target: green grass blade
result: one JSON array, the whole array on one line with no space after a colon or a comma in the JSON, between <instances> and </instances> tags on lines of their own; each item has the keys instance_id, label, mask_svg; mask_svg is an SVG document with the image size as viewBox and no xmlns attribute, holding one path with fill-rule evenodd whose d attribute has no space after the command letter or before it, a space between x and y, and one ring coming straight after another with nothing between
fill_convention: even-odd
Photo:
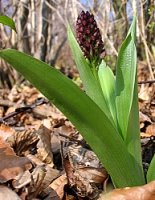
<instances>
[{"instance_id":1,"label":"green grass blade","mask_svg":"<svg viewBox=\"0 0 155 200\"><path fill-rule=\"evenodd\" d=\"M82 52L78 44L70 27L69 25L68 27L68 38L69 42L72 52L73 56L75 60L78 71L79 71L80 77L84 86L84 88L88 96L103 110L110 119L112 119L112 117L109 110L105 100L102 94L102 91L97 79L96 78L93 74L91 69Z\"/></svg>"},{"instance_id":2,"label":"green grass blade","mask_svg":"<svg viewBox=\"0 0 155 200\"><path fill-rule=\"evenodd\" d=\"M0 50L0 56L10 64L35 86L37 88L53 103L63 112L76 127L90 145L108 171L112 178L116 187L121 187L139 185L144 184L143 176L139 175L139 167L138 163L135 167L135 160L127 150L125 145L122 139L110 121L101 109L75 84L69 79L62 74L54 68L32 57L20 52L13 50Z\"/></svg>"},{"instance_id":3,"label":"green grass blade","mask_svg":"<svg viewBox=\"0 0 155 200\"><path fill-rule=\"evenodd\" d=\"M0 23L1 23L8 26L16 32L16 29L15 24L13 20L7 16L3 15L0 15Z\"/></svg>"},{"instance_id":4,"label":"green grass blade","mask_svg":"<svg viewBox=\"0 0 155 200\"><path fill-rule=\"evenodd\" d=\"M109 66L108 67L104 61L103 60L99 66L98 73L98 75L99 79L103 94L105 101L106 99L106 104L107 104L112 116L116 126L117 126L116 108L115 103L115 77L112 71Z\"/></svg>"},{"instance_id":5,"label":"green grass blade","mask_svg":"<svg viewBox=\"0 0 155 200\"><path fill-rule=\"evenodd\" d=\"M154 155L150 164L147 174L147 183L152 181L155 180L155 155Z\"/></svg>"},{"instance_id":6,"label":"green grass blade","mask_svg":"<svg viewBox=\"0 0 155 200\"><path fill-rule=\"evenodd\" d=\"M135 45L134 40L131 35L132 34L129 34L123 43L119 52L117 63L116 76L116 106L118 123L123 139L126 139L128 123L133 99L134 88L136 72L136 49Z\"/></svg>"}]
</instances>

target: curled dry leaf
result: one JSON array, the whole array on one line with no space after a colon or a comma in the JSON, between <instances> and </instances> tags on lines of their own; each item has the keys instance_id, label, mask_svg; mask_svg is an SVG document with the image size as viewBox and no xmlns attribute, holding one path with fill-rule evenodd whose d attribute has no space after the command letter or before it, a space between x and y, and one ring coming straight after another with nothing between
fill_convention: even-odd
<instances>
[{"instance_id":1,"label":"curled dry leaf","mask_svg":"<svg viewBox=\"0 0 155 200\"><path fill-rule=\"evenodd\" d=\"M0 106L0 118L3 117L4 113L4 107Z\"/></svg>"},{"instance_id":2,"label":"curled dry leaf","mask_svg":"<svg viewBox=\"0 0 155 200\"><path fill-rule=\"evenodd\" d=\"M16 155L13 150L9 145L9 144L4 141L0 138L0 161L1 159L0 168L0 182L2 183L12 179L24 171L30 169L32 166L28 158L24 157L20 157L16 156Z\"/></svg>"},{"instance_id":3,"label":"curled dry leaf","mask_svg":"<svg viewBox=\"0 0 155 200\"><path fill-rule=\"evenodd\" d=\"M99 160L93 151L87 149L82 147L83 146L73 144L66 148L67 150L67 154L72 165L75 167L79 168L79 166L85 167L102 168L102 166Z\"/></svg>"},{"instance_id":4,"label":"curled dry leaf","mask_svg":"<svg viewBox=\"0 0 155 200\"><path fill-rule=\"evenodd\" d=\"M39 194L42 192L41 186L43 181L46 174L46 171L44 166L37 166L34 170L31 175L31 182L29 187L28 188L28 192L29 190L28 194L29 194L27 198L27 199L31 200L30 199L34 198Z\"/></svg>"},{"instance_id":5,"label":"curled dry leaf","mask_svg":"<svg viewBox=\"0 0 155 200\"><path fill-rule=\"evenodd\" d=\"M55 169L54 169L49 165L45 165L47 166L37 166L34 170L31 175L31 182L29 187L28 188L29 194L28 198L31 199L37 196L37 195L42 193L50 184L57 176L58 178L59 172L59 171Z\"/></svg>"},{"instance_id":6,"label":"curled dry leaf","mask_svg":"<svg viewBox=\"0 0 155 200\"><path fill-rule=\"evenodd\" d=\"M77 168L78 167L74 168L71 164L68 158L65 158L64 161L64 165L68 180L71 187L76 191L78 196L81 197L88 197L92 199L97 197L100 192L99 191L96 185L96 183L100 183L102 185L104 180L107 178L107 173L103 174L102 175L103 171L99 171L99 169L93 169L89 167Z\"/></svg>"},{"instance_id":7,"label":"curled dry leaf","mask_svg":"<svg viewBox=\"0 0 155 200\"><path fill-rule=\"evenodd\" d=\"M68 182L67 179L66 175L64 174L62 175L51 183L49 186L50 187L54 190L55 190L60 199L62 199L64 195L64 187L67 183Z\"/></svg>"},{"instance_id":8,"label":"curled dry leaf","mask_svg":"<svg viewBox=\"0 0 155 200\"><path fill-rule=\"evenodd\" d=\"M17 189L21 189L21 188L26 186L26 185L30 184L31 180L31 174L27 169L26 171L21 174L20 174L14 178L14 180L12 182L13 187Z\"/></svg>"},{"instance_id":9,"label":"curled dry leaf","mask_svg":"<svg viewBox=\"0 0 155 200\"><path fill-rule=\"evenodd\" d=\"M31 154L27 154L26 156L33 164L37 166L37 165L41 165L40 166L45 164L38 158L36 156Z\"/></svg>"},{"instance_id":10,"label":"curled dry leaf","mask_svg":"<svg viewBox=\"0 0 155 200\"><path fill-rule=\"evenodd\" d=\"M68 120L62 119L59 121L58 122L58 123L54 125L54 129L55 128L57 129L55 130L61 134L65 135L66 136L72 137L75 133L75 127L73 127L73 125Z\"/></svg>"},{"instance_id":11,"label":"curled dry leaf","mask_svg":"<svg viewBox=\"0 0 155 200\"><path fill-rule=\"evenodd\" d=\"M45 165L47 166L37 166L31 174L29 171L26 171L22 174L16 177L15 178L12 183L13 187L17 189L21 189L23 187L27 187L29 192L27 194L27 198L33 197L33 198L37 196L39 194L43 192L44 192L45 189L48 188L48 187L53 180L58 177L59 173L59 171L55 169L54 169L49 165Z\"/></svg>"},{"instance_id":12,"label":"curled dry leaf","mask_svg":"<svg viewBox=\"0 0 155 200\"><path fill-rule=\"evenodd\" d=\"M2 139L3 137L3 140L8 140L6 139L14 135L15 132L14 129L10 128L10 127L3 124L1 124L0 127L0 135Z\"/></svg>"},{"instance_id":13,"label":"curled dry leaf","mask_svg":"<svg viewBox=\"0 0 155 200\"><path fill-rule=\"evenodd\" d=\"M38 143L39 138L36 133L36 132L31 130L27 130L25 131L19 132L15 132L13 136L8 138L7 140L14 149L17 155L21 156L25 155L25 152L29 150L33 147L33 148L36 147L37 141Z\"/></svg>"},{"instance_id":14,"label":"curled dry leaf","mask_svg":"<svg viewBox=\"0 0 155 200\"><path fill-rule=\"evenodd\" d=\"M141 84L140 90L138 95L139 99L145 101L149 101L150 99L150 91L148 85L149 84Z\"/></svg>"},{"instance_id":15,"label":"curled dry leaf","mask_svg":"<svg viewBox=\"0 0 155 200\"><path fill-rule=\"evenodd\" d=\"M19 95L20 90L18 86L16 85L14 85L11 90L8 96L8 99L12 102L17 102L20 98L20 93Z\"/></svg>"},{"instance_id":16,"label":"curled dry leaf","mask_svg":"<svg viewBox=\"0 0 155 200\"><path fill-rule=\"evenodd\" d=\"M153 124L152 124L148 126L147 125L146 132L146 133L150 135L150 136L153 135L155 136L155 123Z\"/></svg>"},{"instance_id":17,"label":"curled dry leaf","mask_svg":"<svg viewBox=\"0 0 155 200\"><path fill-rule=\"evenodd\" d=\"M147 116L149 115L144 114L143 112L139 112L140 122L140 123L143 122L148 122L150 125L152 123L151 119Z\"/></svg>"},{"instance_id":18,"label":"curled dry leaf","mask_svg":"<svg viewBox=\"0 0 155 200\"><path fill-rule=\"evenodd\" d=\"M111 192L105 195L101 195L99 199L97 200L155 200L155 181L153 181L143 186L131 187L131 188L129 187L121 189L115 189Z\"/></svg>"},{"instance_id":19,"label":"curled dry leaf","mask_svg":"<svg viewBox=\"0 0 155 200\"><path fill-rule=\"evenodd\" d=\"M46 174L41 186L43 191L45 189L51 184L52 181L58 177L60 172L58 170L54 169L53 168L51 165L46 165L45 170L46 170Z\"/></svg>"},{"instance_id":20,"label":"curled dry leaf","mask_svg":"<svg viewBox=\"0 0 155 200\"><path fill-rule=\"evenodd\" d=\"M140 127L141 129L145 127L147 123L148 124L152 124L152 122L150 118L148 117L149 116L141 112L139 112L140 123Z\"/></svg>"},{"instance_id":21,"label":"curled dry leaf","mask_svg":"<svg viewBox=\"0 0 155 200\"><path fill-rule=\"evenodd\" d=\"M46 118L50 116L51 116L52 112L52 107L47 104L45 104L34 108L33 111L34 116L41 119Z\"/></svg>"},{"instance_id":22,"label":"curled dry leaf","mask_svg":"<svg viewBox=\"0 0 155 200\"><path fill-rule=\"evenodd\" d=\"M146 138L141 139L142 149L142 156L144 168L144 169L147 173L148 167L155 153L155 136L151 136Z\"/></svg>"},{"instance_id":23,"label":"curled dry leaf","mask_svg":"<svg viewBox=\"0 0 155 200\"><path fill-rule=\"evenodd\" d=\"M74 175L83 177L85 180L89 180L89 182L97 183L101 184L106 180L108 175L105 169L103 168L98 168L100 169L88 167L83 167L85 168L80 168L75 171Z\"/></svg>"},{"instance_id":24,"label":"curled dry leaf","mask_svg":"<svg viewBox=\"0 0 155 200\"><path fill-rule=\"evenodd\" d=\"M106 170L102 167L100 162L94 153L94 152L82 147L81 145L77 145L73 144L63 149L63 160L64 166L70 186L76 191L79 197L83 197L96 198L100 192L97 186L100 184L101 187L108 176Z\"/></svg>"},{"instance_id":25,"label":"curled dry leaf","mask_svg":"<svg viewBox=\"0 0 155 200\"><path fill-rule=\"evenodd\" d=\"M57 195L56 191L51 188L48 187L46 190L47 191L43 191L45 192L40 195L40 199L49 200L60 200L59 196Z\"/></svg>"},{"instance_id":26,"label":"curled dry leaf","mask_svg":"<svg viewBox=\"0 0 155 200\"><path fill-rule=\"evenodd\" d=\"M42 124L37 132L38 135L40 139L37 145L38 148L37 153L37 157L42 161L47 164L51 164L54 165L53 162L53 157L51 149L51 131L43 125Z\"/></svg>"},{"instance_id":27,"label":"curled dry leaf","mask_svg":"<svg viewBox=\"0 0 155 200\"><path fill-rule=\"evenodd\" d=\"M3 200L1 199L10 200L21 200L21 199L15 192L8 188L9 187L3 186L1 184L0 189L0 199Z\"/></svg>"}]
</instances>

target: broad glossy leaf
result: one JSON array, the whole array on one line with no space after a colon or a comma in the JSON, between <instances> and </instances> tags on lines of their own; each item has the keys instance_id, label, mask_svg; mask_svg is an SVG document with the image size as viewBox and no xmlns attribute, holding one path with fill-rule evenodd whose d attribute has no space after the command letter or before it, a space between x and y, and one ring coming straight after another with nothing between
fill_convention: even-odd
<instances>
[{"instance_id":1,"label":"broad glossy leaf","mask_svg":"<svg viewBox=\"0 0 155 200\"><path fill-rule=\"evenodd\" d=\"M96 77L94 75L89 64L86 60L78 44L70 27L69 25L68 28L68 38L72 52L73 56L75 60L78 71L79 71L80 77L84 86L84 88L88 96L104 111L108 117L112 120L112 117L109 110L103 95L102 96L102 91L98 81Z\"/></svg>"},{"instance_id":2,"label":"broad glossy leaf","mask_svg":"<svg viewBox=\"0 0 155 200\"><path fill-rule=\"evenodd\" d=\"M126 140L127 131L129 118L133 99L134 87L135 83L136 71L136 61L137 63L136 56L136 49L134 41L131 32L127 37L123 43L119 52L117 63L116 76L116 105L118 124L121 133L124 140Z\"/></svg>"},{"instance_id":3,"label":"broad glossy leaf","mask_svg":"<svg viewBox=\"0 0 155 200\"><path fill-rule=\"evenodd\" d=\"M99 66L98 73L98 75L99 79L103 94L104 98L106 101L106 103L110 111L116 126L117 126L116 108L115 103L115 77L112 71L109 66L108 67L104 61L103 60Z\"/></svg>"},{"instance_id":4,"label":"broad glossy leaf","mask_svg":"<svg viewBox=\"0 0 155 200\"><path fill-rule=\"evenodd\" d=\"M135 165L135 159L129 154L123 141L117 131L114 127L111 122L98 106L75 84L69 79L62 74L54 68L32 57L20 52L13 50L0 50L0 56L8 62L37 88L53 103L63 112L76 127L90 145L101 161L111 176L114 183L117 187L121 187L139 185L144 184L144 181L142 175L139 176L140 165Z\"/></svg>"},{"instance_id":5,"label":"broad glossy leaf","mask_svg":"<svg viewBox=\"0 0 155 200\"><path fill-rule=\"evenodd\" d=\"M0 23L1 23L8 26L16 32L16 29L14 21L9 17L4 15L0 15Z\"/></svg>"},{"instance_id":6,"label":"broad glossy leaf","mask_svg":"<svg viewBox=\"0 0 155 200\"><path fill-rule=\"evenodd\" d=\"M155 180L155 155L154 155L151 161L147 174L147 182L151 182L151 181Z\"/></svg>"}]
</instances>

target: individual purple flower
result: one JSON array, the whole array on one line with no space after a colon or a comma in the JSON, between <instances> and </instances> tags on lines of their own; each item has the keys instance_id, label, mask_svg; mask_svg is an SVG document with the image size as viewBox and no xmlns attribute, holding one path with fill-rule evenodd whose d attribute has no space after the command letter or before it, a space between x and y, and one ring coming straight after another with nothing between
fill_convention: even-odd
<instances>
[{"instance_id":1,"label":"individual purple flower","mask_svg":"<svg viewBox=\"0 0 155 200\"><path fill-rule=\"evenodd\" d=\"M77 40L86 58L92 62L94 61L98 63L102 60L101 59L105 56L105 51L104 46L99 28L98 29L97 24L92 13L91 15L87 10L87 12L82 11L79 15L77 19L76 26L76 34Z\"/></svg>"}]
</instances>

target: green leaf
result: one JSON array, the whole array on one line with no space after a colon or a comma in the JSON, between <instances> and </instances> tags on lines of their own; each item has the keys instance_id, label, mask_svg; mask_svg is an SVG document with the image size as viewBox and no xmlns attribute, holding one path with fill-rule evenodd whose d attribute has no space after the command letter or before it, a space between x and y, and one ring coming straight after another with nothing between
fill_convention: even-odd
<instances>
[{"instance_id":1,"label":"green leaf","mask_svg":"<svg viewBox=\"0 0 155 200\"><path fill-rule=\"evenodd\" d=\"M106 99L106 104L107 104L112 116L116 126L117 126L116 108L115 103L115 77L111 69L106 64L103 60L99 66L98 73L98 75L99 79L103 94L105 101Z\"/></svg>"},{"instance_id":2,"label":"green leaf","mask_svg":"<svg viewBox=\"0 0 155 200\"><path fill-rule=\"evenodd\" d=\"M112 119L112 117L105 100L103 94L102 96L102 91L98 81L94 75L93 74L90 66L83 55L83 54L78 44L70 27L69 25L68 27L68 38L69 42L72 52L73 56L75 60L78 71L79 71L80 77L84 86L84 88L88 96L104 111L109 118L110 119Z\"/></svg>"},{"instance_id":3,"label":"green leaf","mask_svg":"<svg viewBox=\"0 0 155 200\"><path fill-rule=\"evenodd\" d=\"M151 161L149 168L147 172L147 183L152 181L155 180L155 155L154 155Z\"/></svg>"},{"instance_id":4,"label":"green leaf","mask_svg":"<svg viewBox=\"0 0 155 200\"><path fill-rule=\"evenodd\" d=\"M122 139L115 128L111 122L100 108L75 84L69 79L62 74L54 68L32 57L20 52L13 50L0 50L0 56L4 59L23 75L37 88L53 103L62 111L75 126L80 132L92 148L106 168L111 176L114 183L116 187L120 187L140 185L145 183L142 175L139 176L139 172L140 168L138 164L135 166L135 160L127 150L125 145Z\"/></svg>"},{"instance_id":5,"label":"green leaf","mask_svg":"<svg viewBox=\"0 0 155 200\"><path fill-rule=\"evenodd\" d=\"M139 117L138 101L137 80L137 69L136 60L137 62L136 53L135 41L136 35L136 17L134 17L133 21L128 33L127 37L123 43L120 50L118 58L117 66L116 83L116 104L118 123L120 131L122 135L122 137L125 141L127 148L130 154L134 157L136 161L141 167L140 174L143 174L143 170L141 154L140 136ZM144 174L143 177L144 179Z\"/></svg>"},{"instance_id":6,"label":"green leaf","mask_svg":"<svg viewBox=\"0 0 155 200\"><path fill-rule=\"evenodd\" d=\"M3 15L0 15L0 23L1 23L8 26L16 32L16 29L15 24L13 20L7 16Z\"/></svg>"},{"instance_id":7,"label":"green leaf","mask_svg":"<svg viewBox=\"0 0 155 200\"><path fill-rule=\"evenodd\" d=\"M126 141L126 145L128 149L128 150L135 159L137 163L141 166L141 171L144 175L142 161L141 149L140 136L139 113L138 102L138 95L137 80L137 76L136 78L134 92L132 105L130 113L128 126L127 133Z\"/></svg>"},{"instance_id":8,"label":"green leaf","mask_svg":"<svg viewBox=\"0 0 155 200\"><path fill-rule=\"evenodd\" d=\"M132 24L131 25L128 31L127 37L130 33L133 39L135 43L136 41L136 25L137 17L135 16L133 16Z\"/></svg>"},{"instance_id":9,"label":"green leaf","mask_svg":"<svg viewBox=\"0 0 155 200\"><path fill-rule=\"evenodd\" d=\"M133 98L134 89L136 73L136 61L137 63L136 56L136 49L135 45L134 40L131 33L129 33L127 37L123 43L120 49L117 62L116 71L116 108L117 112L118 126L122 135L123 139L126 140L128 124ZM133 29L129 29L132 30L133 32Z\"/></svg>"}]
</instances>

